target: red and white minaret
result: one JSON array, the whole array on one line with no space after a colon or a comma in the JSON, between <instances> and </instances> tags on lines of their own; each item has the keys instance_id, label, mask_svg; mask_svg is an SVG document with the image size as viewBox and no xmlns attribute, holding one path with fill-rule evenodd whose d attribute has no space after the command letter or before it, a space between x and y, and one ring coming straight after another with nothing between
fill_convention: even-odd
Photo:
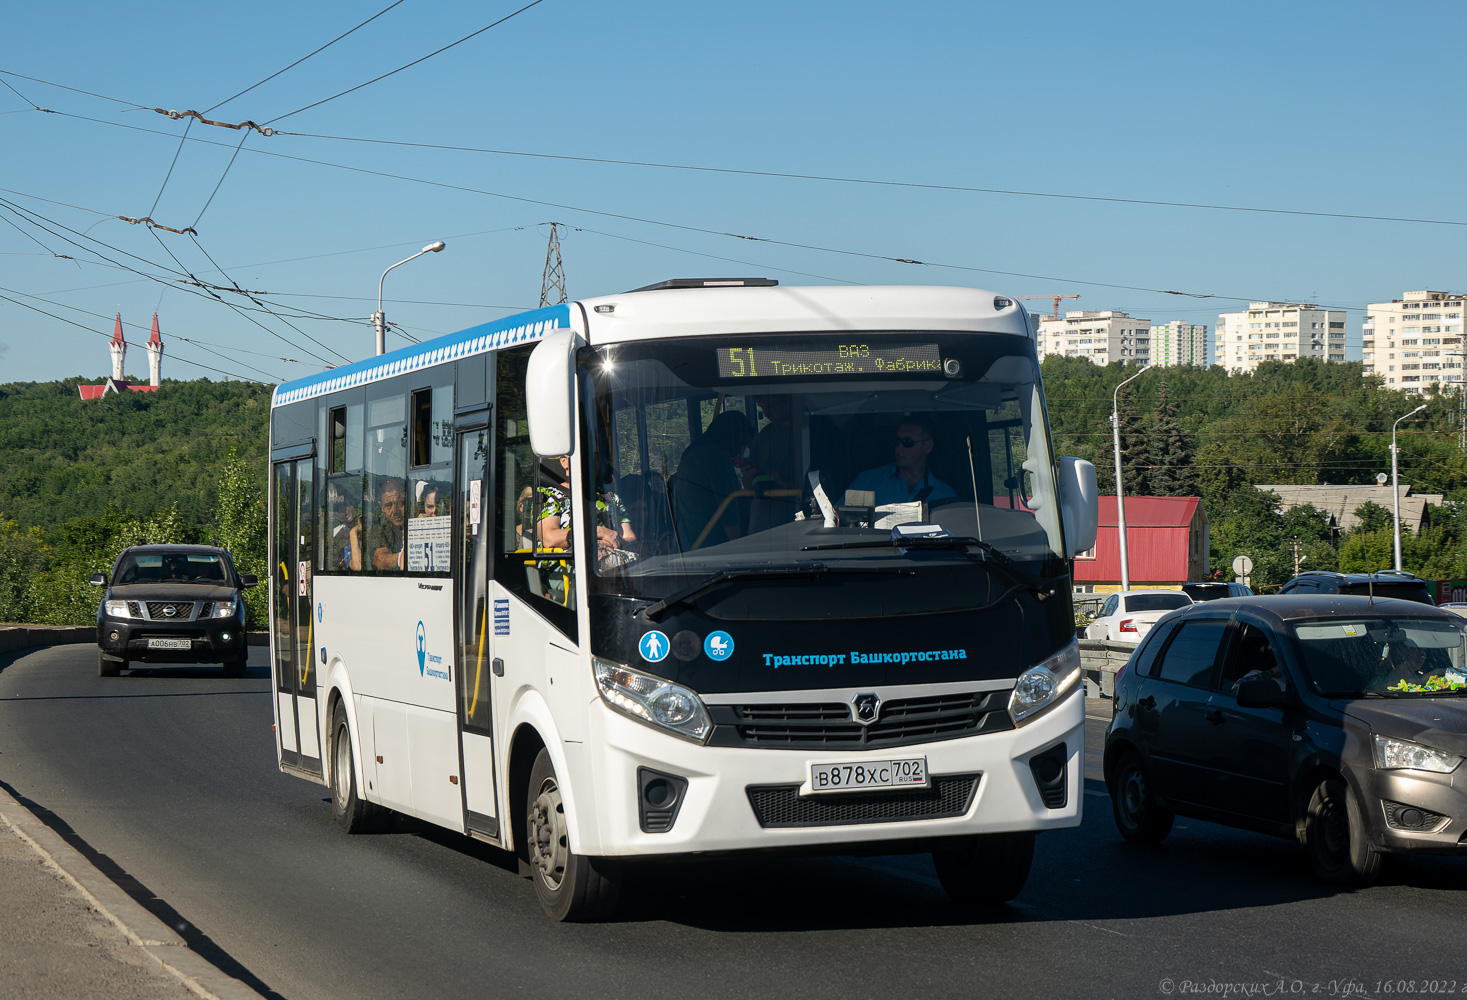
<instances>
[{"instance_id":1,"label":"red and white minaret","mask_svg":"<svg viewBox=\"0 0 1467 1000\"><path fill-rule=\"evenodd\" d=\"M161 362L164 346L160 336L157 312L153 316L151 335L146 345L149 357L150 385L157 388L160 384Z\"/></svg>"},{"instance_id":2,"label":"red and white minaret","mask_svg":"<svg viewBox=\"0 0 1467 1000\"><path fill-rule=\"evenodd\" d=\"M113 336L109 345L113 364L113 379L120 381L124 378L124 359L127 345L123 335L123 331L119 310L117 314Z\"/></svg>"}]
</instances>

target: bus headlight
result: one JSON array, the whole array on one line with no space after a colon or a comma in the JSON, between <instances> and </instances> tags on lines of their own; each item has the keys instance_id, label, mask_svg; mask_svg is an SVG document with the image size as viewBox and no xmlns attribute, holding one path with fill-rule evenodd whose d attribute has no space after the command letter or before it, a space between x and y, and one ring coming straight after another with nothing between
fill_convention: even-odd
<instances>
[{"instance_id":1,"label":"bus headlight","mask_svg":"<svg viewBox=\"0 0 1467 1000\"><path fill-rule=\"evenodd\" d=\"M1049 658L1025 670L1018 678L1009 702L1009 712L1015 724L1020 725L1031 719L1062 699L1066 694L1077 686L1080 680L1081 662L1078 641L1072 641L1069 645Z\"/></svg>"},{"instance_id":2,"label":"bus headlight","mask_svg":"<svg viewBox=\"0 0 1467 1000\"><path fill-rule=\"evenodd\" d=\"M593 658L593 668L598 689L603 700L614 709L636 720L700 743L706 740L712 729L712 723L699 697L692 690L657 677L641 673L614 662Z\"/></svg>"},{"instance_id":3,"label":"bus headlight","mask_svg":"<svg viewBox=\"0 0 1467 1000\"><path fill-rule=\"evenodd\" d=\"M130 618L126 600L106 600L104 603L104 612L106 616L117 618Z\"/></svg>"}]
</instances>

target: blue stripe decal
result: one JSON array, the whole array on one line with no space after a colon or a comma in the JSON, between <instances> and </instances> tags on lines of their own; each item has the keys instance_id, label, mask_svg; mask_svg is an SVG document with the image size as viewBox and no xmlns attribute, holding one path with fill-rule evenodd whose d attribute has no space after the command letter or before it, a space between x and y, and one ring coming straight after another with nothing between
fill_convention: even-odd
<instances>
[{"instance_id":1,"label":"blue stripe decal","mask_svg":"<svg viewBox=\"0 0 1467 1000\"><path fill-rule=\"evenodd\" d=\"M449 361L541 339L548 333L569 327L569 305L562 304L523 313L448 335L390 353L326 371L309 377L280 384L273 395L272 408L363 385Z\"/></svg>"}]
</instances>

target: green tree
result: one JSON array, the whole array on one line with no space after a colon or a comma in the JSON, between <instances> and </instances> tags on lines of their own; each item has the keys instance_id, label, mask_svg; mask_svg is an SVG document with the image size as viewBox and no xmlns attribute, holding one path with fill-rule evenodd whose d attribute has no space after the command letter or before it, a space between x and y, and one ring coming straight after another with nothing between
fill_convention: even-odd
<instances>
[{"instance_id":1,"label":"green tree","mask_svg":"<svg viewBox=\"0 0 1467 1000\"><path fill-rule=\"evenodd\" d=\"M1167 382L1162 381L1159 388L1154 413L1154 421L1149 436L1148 458L1149 464L1149 494L1156 496L1198 496L1198 484L1194 464L1195 448L1190 437L1180 424L1178 404L1169 393Z\"/></svg>"},{"instance_id":2,"label":"green tree","mask_svg":"<svg viewBox=\"0 0 1467 1000\"><path fill-rule=\"evenodd\" d=\"M263 578L268 576L267 558L268 524L266 492L252 474L247 463L231 450L225 462L218 481L218 508L215 522L218 534L218 543L230 552L240 573L253 573ZM267 587L259 587L245 591L248 627L254 629L264 628L267 616Z\"/></svg>"}]
</instances>

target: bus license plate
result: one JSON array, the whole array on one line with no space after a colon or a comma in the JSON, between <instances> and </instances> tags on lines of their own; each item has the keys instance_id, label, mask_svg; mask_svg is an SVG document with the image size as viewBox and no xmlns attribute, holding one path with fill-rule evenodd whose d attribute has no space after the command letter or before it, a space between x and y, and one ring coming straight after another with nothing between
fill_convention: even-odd
<instances>
[{"instance_id":1,"label":"bus license plate","mask_svg":"<svg viewBox=\"0 0 1467 1000\"><path fill-rule=\"evenodd\" d=\"M813 794L884 788L928 788L930 784L925 757L914 758L840 763L811 764L809 790Z\"/></svg>"},{"instance_id":2,"label":"bus license plate","mask_svg":"<svg viewBox=\"0 0 1467 1000\"><path fill-rule=\"evenodd\" d=\"M164 649L187 650L191 649L191 640L186 639L149 638L148 643L148 648L153 649Z\"/></svg>"}]
</instances>

